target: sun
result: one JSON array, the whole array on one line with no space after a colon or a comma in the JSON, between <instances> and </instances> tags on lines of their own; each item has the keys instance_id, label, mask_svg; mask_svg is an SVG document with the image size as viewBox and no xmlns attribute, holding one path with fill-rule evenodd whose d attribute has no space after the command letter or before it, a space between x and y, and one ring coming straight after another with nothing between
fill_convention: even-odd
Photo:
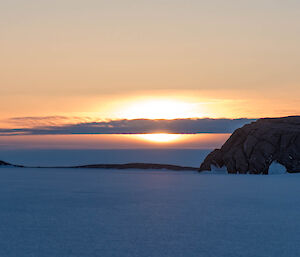
<instances>
[{"instance_id":1,"label":"sun","mask_svg":"<svg viewBox=\"0 0 300 257\"><path fill-rule=\"evenodd\" d=\"M147 141L155 142L156 143L165 143L177 141L182 135L178 134L174 134L160 133L154 133L152 134L142 134L136 135L137 137Z\"/></svg>"},{"instance_id":2,"label":"sun","mask_svg":"<svg viewBox=\"0 0 300 257\"><path fill-rule=\"evenodd\" d=\"M166 119L187 118L191 118L195 116L195 110L193 110L194 107L192 103L185 102L177 100L169 100L159 99L157 100L146 100L134 102L124 107L119 113L119 117L130 119L137 119L141 118L146 119Z\"/></svg>"}]
</instances>

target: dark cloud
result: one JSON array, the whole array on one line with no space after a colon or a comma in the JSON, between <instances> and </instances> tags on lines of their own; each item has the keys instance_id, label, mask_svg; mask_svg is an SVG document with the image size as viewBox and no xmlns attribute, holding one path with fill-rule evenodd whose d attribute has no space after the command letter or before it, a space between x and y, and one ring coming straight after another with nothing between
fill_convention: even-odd
<instances>
[{"instance_id":1,"label":"dark cloud","mask_svg":"<svg viewBox=\"0 0 300 257\"><path fill-rule=\"evenodd\" d=\"M41 117L35 116L33 117L29 116L27 117L14 117L4 121L7 123L12 124L18 126L28 127L45 126L58 126L64 124L84 123L93 121L95 120L89 117L79 117L75 116L71 117L61 116L47 116Z\"/></svg>"},{"instance_id":2,"label":"dark cloud","mask_svg":"<svg viewBox=\"0 0 300 257\"><path fill-rule=\"evenodd\" d=\"M248 123L255 121L255 119L212 119L206 118L204 119L177 119L173 120L153 119L117 120L96 122L81 122L76 124L72 124L39 126L34 126L30 128L0 129L0 135L51 135L74 134L132 134L155 133L161 132L168 133L180 133L184 134L205 133L231 133L236 129ZM23 118L17 118L21 121ZM30 118L31 121L35 119Z\"/></svg>"}]
</instances>

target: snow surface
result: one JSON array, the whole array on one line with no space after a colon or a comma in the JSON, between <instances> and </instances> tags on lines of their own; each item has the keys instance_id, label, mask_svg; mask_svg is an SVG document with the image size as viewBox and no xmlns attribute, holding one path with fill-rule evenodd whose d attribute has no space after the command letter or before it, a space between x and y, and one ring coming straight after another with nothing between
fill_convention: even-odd
<instances>
[{"instance_id":1,"label":"snow surface","mask_svg":"<svg viewBox=\"0 0 300 257\"><path fill-rule=\"evenodd\" d=\"M274 176L252 175L203 175L195 172L90 170L86 169L34 169L0 168L0 256L9 257L96 257L202 257L300 257L300 216L300 174L287 174Z\"/></svg>"},{"instance_id":2,"label":"snow surface","mask_svg":"<svg viewBox=\"0 0 300 257\"><path fill-rule=\"evenodd\" d=\"M274 163L273 161L269 168L268 174L270 175L279 174L283 174L287 172L286 167L281 164L278 163L274 161Z\"/></svg>"},{"instance_id":3,"label":"snow surface","mask_svg":"<svg viewBox=\"0 0 300 257\"><path fill-rule=\"evenodd\" d=\"M286 167L274 161L270 166L269 168L268 175L274 175L283 174L287 173ZM205 173L220 174L228 174L228 172L226 166L220 167L214 166L216 165L211 165L211 171L205 171Z\"/></svg>"},{"instance_id":4,"label":"snow surface","mask_svg":"<svg viewBox=\"0 0 300 257\"><path fill-rule=\"evenodd\" d=\"M211 171L207 171L210 172L213 174L228 174L228 172L226 166L220 167L213 165L211 165Z\"/></svg>"}]
</instances>

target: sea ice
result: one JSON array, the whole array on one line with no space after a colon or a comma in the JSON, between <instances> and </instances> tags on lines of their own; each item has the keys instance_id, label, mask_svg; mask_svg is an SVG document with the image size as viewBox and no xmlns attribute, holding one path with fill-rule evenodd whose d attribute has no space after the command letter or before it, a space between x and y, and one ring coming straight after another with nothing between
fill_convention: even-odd
<instances>
[{"instance_id":1,"label":"sea ice","mask_svg":"<svg viewBox=\"0 0 300 257\"><path fill-rule=\"evenodd\" d=\"M211 168L211 173L214 174L227 174L228 172L226 166L220 167L218 167L214 165L212 165Z\"/></svg>"},{"instance_id":2,"label":"sea ice","mask_svg":"<svg viewBox=\"0 0 300 257\"><path fill-rule=\"evenodd\" d=\"M286 167L282 165L274 161L274 163L273 161L269 168L268 174L270 175L275 174L283 174L287 172L286 168L284 168Z\"/></svg>"},{"instance_id":3,"label":"sea ice","mask_svg":"<svg viewBox=\"0 0 300 257\"><path fill-rule=\"evenodd\" d=\"M72 257L150 257L187 257L254 257L300 257L300 221L299 217L300 209L300 174L287 174L279 176L257 176L201 174L194 172L185 172L125 170L53 169L32 169L8 168L2 167L0 171L0 257L51 257L55 256Z\"/></svg>"}]
</instances>

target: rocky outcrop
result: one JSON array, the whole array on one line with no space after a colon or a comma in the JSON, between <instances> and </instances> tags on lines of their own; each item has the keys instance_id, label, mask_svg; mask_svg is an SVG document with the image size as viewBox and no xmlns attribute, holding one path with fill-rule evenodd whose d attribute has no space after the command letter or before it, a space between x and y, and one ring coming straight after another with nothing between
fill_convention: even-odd
<instances>
[{"instance_id":1,"label":"rocky outcrop","mask_svg":"<svg viewBox=\"0 0 300 257\"><path fill-rule=\"evenodd\" d=\"M11 164L0 160L0 166L13 166Z\"/></svg>"},{"instance_id":2,"label":"rocky outcrop","mask_svg":"<svg viewBox=\"0 0 300 257\"><path fill-rule=\"evenodd\" d=\"M220 149L216 149L208 155L200 167L199 171L210 170L212 165L219 167L226 166L228 173L239 173L264 174L268 174L269 167L274 161L279 163L286 167L287 171L291 173L300 172L300 116L290 116L292 117L274 118L264 118L243 126L235 131Z\"/></svg>"},{"instance_id":3,"label":"rocky outcrop","mask_svg":"<svg viewBox=\"0 0 300 257\"><path fill-rule=\"evenodd\" d=\"M1 166L4 167L26 167L22 165L16 165L9 163L8 163L4 161L1 161L0 159L0 168Z\"/></svg>"}]
</instances>

